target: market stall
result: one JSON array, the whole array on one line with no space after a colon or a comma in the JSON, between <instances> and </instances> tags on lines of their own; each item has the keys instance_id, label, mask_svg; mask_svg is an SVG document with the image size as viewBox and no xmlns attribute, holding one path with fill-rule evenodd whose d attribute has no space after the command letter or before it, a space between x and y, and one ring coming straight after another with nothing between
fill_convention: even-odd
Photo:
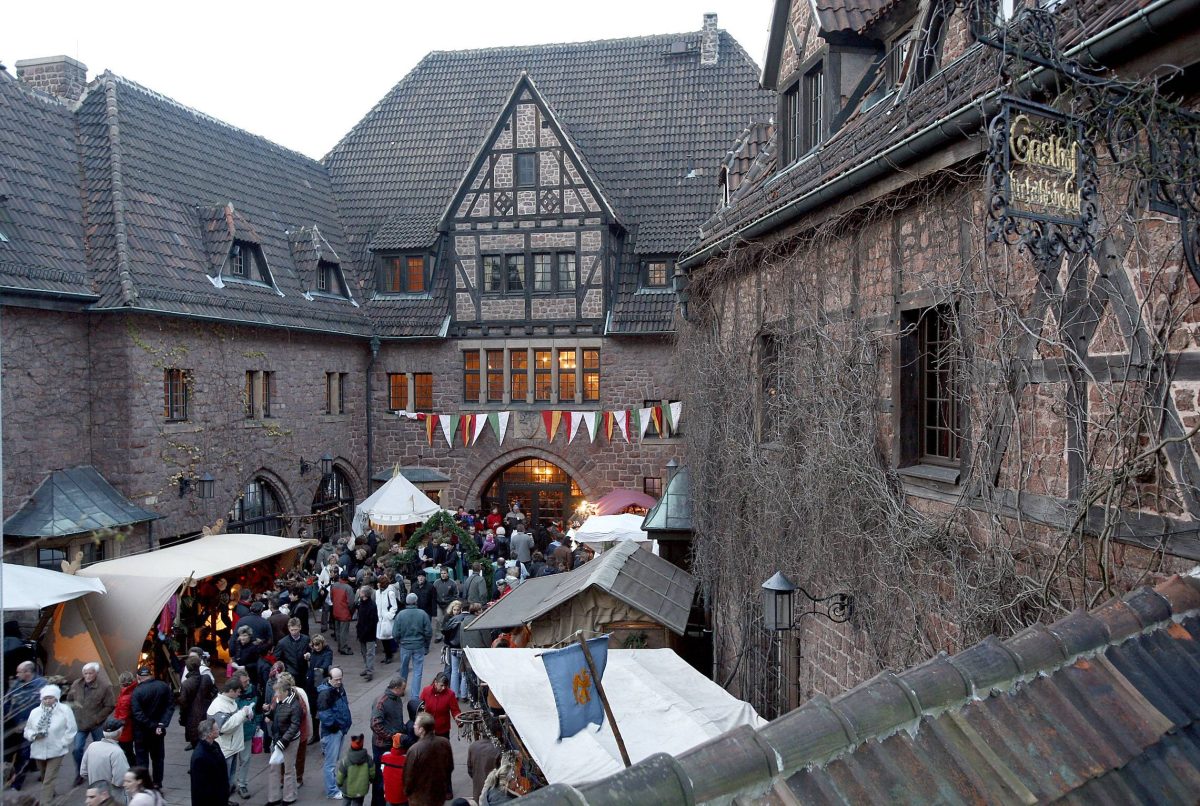
<instances>
[{"instance_id":1,"label":"market stall","mask_svg":"<svg viewBox=\"0 0 1200 806\"><path fill-rule=\"evenodd\" d=\"M467 631L484 633L529 625L534 646L549 646L568 639L580 630L612 632L614 646L639 647L662 647L671 645L671 634L679 636L685 631L697 584L690 574L630 542L624 542L570 572L528 579L463 628Z\"/></svg>"},{"instance_id":2,"label":"market stall","mask_svg":"<svg viewBox=\"0 0 1200 806\"><path fill-rule=\"evenodd\" d=\"M610 650L602 683L633 763L659 752L678 754L743 724L756 728L766 724L749 704L739 700L692 668L670 649ZM536 785L561 782L575 784L599 779L624 769L610 725L587 728L560 742L556 707L545 668L536 649L465 649L472 669L502 710L501 724L517 735L501 737L518 757L526 753L536 767L523 770L523 775Z\"/></svg>"},{"instance_id":3,"label":"market stall","mask_svg":"<svg viewBox=\"0 0 1200 806\"><path fill-rule=\"evenodd\" d=\"M373 527L381 531L394 531L396 527L423 522L436 513L442 511L441 507L422 492L401 474L397 474L357 506L351 528L352 534L357 537Z\"/></svg>"},{"instance_id":4,"label":"market stall","mask_svg":"<svg viewBox=\"0 0 1200 806\"><path fill-rule=\"evenodd\" d=\"M653 553L658 554L657 541L651 540L642 528L644 519L643 515L625 513L612 515L593 515L587 518L580 527L574 530L573 535L576 542L590 547L597 552L604 551L619 543L630 542L638 544L650 549Z\"/></svg>"},{"instance_id":5,"label":"market stall","mask_svg":"<svg viewBox=\"0 0 1200 806\"><path fill-rule=\"evenodd\" d=\"M594 503L594 510L597 515L610 515L628 513L644 515L657 504L657 499L639 490L621 488L610 491Z\"/></svg>"},{"instance_id":6,"label":"market stall","mask_svg":"<svg viewBox=\"0 0 1200 806\"><path fill-rule=\"evenodd\" d=\"M146 659L143 652L149 634L161 637L172 629L171 602L178 604L184 592L193 597L198 611L218 630L240 583L259 589L290 566L305 541L255 534L223 534L204 536L191 542L95 564L81 570L78 576L100 580L108 592L105 596L88 595L85 608L69 601L55 616L46 636L48 667L58 674L77 675L85 662L100 660L110 680L116 680L119 671L133 670ZM103 636L100 647L92 636ZM94 629L89 629L88 619L94 621Z\"/></svg>"},{"instance_id":7,"label":"market stall","mask_svg":"<svg viewBox=\"0 0 1200 806\"><path fill-rule=\"evenodd\" d=\"M2 594L4 611L37 610L84 596L90 593L105 594L105 586L101 580L85 576L74 575L41 568L5 563L2 569Z\"/></svg>"}]
</instances>

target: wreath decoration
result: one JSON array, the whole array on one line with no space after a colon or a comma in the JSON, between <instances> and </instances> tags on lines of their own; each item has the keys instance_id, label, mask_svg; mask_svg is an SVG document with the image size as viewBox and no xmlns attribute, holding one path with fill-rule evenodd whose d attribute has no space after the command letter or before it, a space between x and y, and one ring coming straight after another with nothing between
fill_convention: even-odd
<instances>
[{"instance_id":1,"label":"wreath decoration","mask_svg":"<svg viewBox=\"0 0 1200 806\"><path fill-rule=\"evenodd\" d=\"M481 553L475 540L446 511L440 511L428 519L410 537L404 549L392 559L393 574L399 574L416 562L418 545L428 536L438 543L448 542L451 535L457 538L457 545L465 551L467 565L477 562L481 563L484 580L491 580L494 570L494 563Z\"/></svg>"}]
</instances>

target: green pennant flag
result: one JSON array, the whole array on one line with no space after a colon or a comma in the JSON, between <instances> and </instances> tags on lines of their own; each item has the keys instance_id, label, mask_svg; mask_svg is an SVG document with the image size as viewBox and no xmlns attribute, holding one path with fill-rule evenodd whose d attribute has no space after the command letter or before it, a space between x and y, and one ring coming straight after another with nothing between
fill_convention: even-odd
<instances>
[{"instance_id":1,"label":"green pennant flag","mask_svg":"<svg viewBox=\"0 0 1200 806\"><path fill-rule=\"evenodd\" d=\"M497 412L492 412L487 414L487 421L498 441L500 438L499 417Z\"/></svg>"},{"instance_id":2,"label":"green pennant flag","mask_svg":"<svg viewBox=\"0 0 1200 806\"><path fill-rule=\"evenodd\" d=\"M640 410L637 408L631 408L628 416L630 423L630 427L629 431L631 435L640 438L642 433L640 419Z\"/></svg>"},{"instance_id":3,"label":"green pennant flag","mask_svg":"<svg viewBox=\"0 0 1200 806\"><path fill-rule=\"evenodd\" d=\"M673 433L675 429L675 425L672 416L671 406L669 404L662 407L663 411L663 418L665 427L667 433L661 436L665 436Z\"/></svg>"}]
</instances>

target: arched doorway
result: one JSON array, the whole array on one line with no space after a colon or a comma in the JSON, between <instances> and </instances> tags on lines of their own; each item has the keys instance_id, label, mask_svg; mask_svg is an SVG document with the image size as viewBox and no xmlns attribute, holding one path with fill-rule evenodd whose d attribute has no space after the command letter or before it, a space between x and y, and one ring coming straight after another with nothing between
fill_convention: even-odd
<instances>
[{"instance_id":1,"label":"arched doorway","mask_svg":"<svg viewBox=\"0 0 1200 806\"><path fill-rule=\"evenodd\" d=\"M285 520L280 516L283 511L280 494L270 483L261 477L257 477L248 483L241 498L235 501L229 513L227 532L232 533L250 533L283 536L286 532Z\"/></svg>"},{"instance_id":2,"label":"arched doorway","mask_svg":"<svg viewBox=\"0 0 1200 806\"><path fill-rule=\"evenodd\" d=\"M323 479L312 502L311 512L318 517L313 519L312 536L323 541L329 537L349 530L354 501L352 486L345 472L335 466L330 474Z\"/></svg>"},{"instance_id":3,"label":"arched doorway","mask_svg":"<svg viewBox=\"0 0 1200 806\"><path fill-rule=\"evenodd\" d=\"M565 522L583 499L582 491L574 479L560 467L546 459L530 458L512 463L495 475L484 489L481 502L486 512L493 506L499 506L502 512L506 512L514 501L519 501L531 524L542 524L548 526L555 521Z\"/></svg>"}]
</instances>

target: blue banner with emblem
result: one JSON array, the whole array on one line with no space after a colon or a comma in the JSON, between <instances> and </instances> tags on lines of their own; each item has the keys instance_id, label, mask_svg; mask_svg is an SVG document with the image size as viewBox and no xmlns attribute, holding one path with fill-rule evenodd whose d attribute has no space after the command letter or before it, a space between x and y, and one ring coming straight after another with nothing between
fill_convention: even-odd
<instances>
[{"instance_id":1,"label":"blue banner with emblem","mask_svg":"<svg viewBox=\"0 0 1200 806\"><path fill-rule=\"evenodd\" d=\"M604 721L604 710L581 644L576 643L561 649L548 651L541 654L541 659L545 665L557 709L560 730L559 741L574 735L590 724L602 725ZM606 663L609 638L605 635L587 641L597 676L602 679Z\"/></svg>"}]
</instances>

